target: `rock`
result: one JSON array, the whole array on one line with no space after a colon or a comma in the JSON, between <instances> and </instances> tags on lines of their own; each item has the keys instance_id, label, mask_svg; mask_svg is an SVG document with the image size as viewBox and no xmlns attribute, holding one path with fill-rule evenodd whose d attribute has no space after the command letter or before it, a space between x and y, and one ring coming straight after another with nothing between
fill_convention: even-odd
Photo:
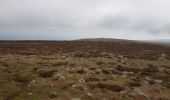
<instances>
[{"instance_id":1,"label":"rock","mask_svg":"<svg viewBox=\"0 0 170 100\"><path fill-rule=\"evenodd\" d=\"M86 83L87 82L98 81L100 81L100 79L96 77L90 76L92 77L87 77L84 79Z\"/></svg>"},{"instance_id":2,"label":"rock","mask_svg":"<svg viewBox=\"0 0 170 100\"><path fill-rule=\"evenodd\" d=\"M110 71L105 69L103 69L100 71L104 74L110 74Z\"/></svg>"},{"instance_id":3,"label":"rock","mask_svg":"<svg viewBox=\"0 0 170 100\"><path fill-rule=\"evenodd\" d=\"M154 80L155 84L160 84L164 81L161 80Z\"/></svg>"},{"instance_id":4,"label":"rock","mask_svg":"<svg viewBox=\"0 0 170 100\"><path fill-rule=\"evenodd\" d=\"M28 94L29 96L33 95L33 93L29 92Z\"/></svg>"},{"instance_id":5,"label":"rock","mask_svg":"<svg viewBox=\"0 0 170 100\"><path fill-rule=\"evenodd\" d=\"M90 55L88 52L81 52L77 51L78 52L74 52L72 55L72 56L77 57L79 58L91 56Z\"/></svg>"},{"instance_id":6,"label":"rock","mask_svg":"<svg viewBox=\"0 0 170 100\"><path fill-rule=\"evenodd\" d=\"M152 78L146 77L145 78L145 79L148 83L153 84L155 84L154 80Z\"/></svg>"},{"instance_id":7,"label":"rock","mask_svg":"<svg viewBox=\"0 0 170 100\"><path fill-rule=\"evenodd\" d=\"M38 81L34 80L33 80L29 83L34 84Z\"/></svg>"},{"instance_id":8,"label":"rock","mask_svg":"<svg viewBox=\"0 0 170 100\"><path fill-rule=\"evenodd\" d=\"M99 61L95 63L98 65L101 65L105 63L101 61Z\"/></svg>"},{"instance_id":9,"label":"rock","mask_svg":"<svg viewBox=\"0 0 170 100\"><path fill-rule=\"evenodd\" d=\"M151 100L151 97L140 90L139 88L135 87L134 89L134 93L137 95L146 97L148 99L146 100Z\"/></svg>"},{"instance_id":10,"label":"rock","mask_svg":"<svg viewBox=\"0 0 170 100\"><path fill-rule=\"evenodd\" d=\"M10 67L9 66L7 62L0 61L0 66L6 67Z\"/></svg>"},{"instance_id":11,"label":"rock","mask_svg":"<svg viewBox=\"0 0 170 100\"><path fill-rule=\"evenodd\" d=\"M17 74L16 74L12 76L14 81L24 83L30 82L32 79L31 75Z\"/></svg>"},{"instance_id":12,"label":"rock","mask_svg":"<svg viewBox=\"0 0 170 100\"><path fill-rule=\"evenodd\" d=\"M96 69L93 71L91 71L95 73L93 74L99 74L103 71L100 69Z\"/></svg>"},{"instance_id":13,"label":"rock","mask_svg":"<svg viewBox=\"0 0 170 100\"><path fill-rule=\"evenodd\" d=\"M72 87L73 88L77 87L77 85L75 84L73 84Z\"/></svg>"},{"instance_id":14,"label":"rock","mask_svg":"<svg viewBox=\"0 0 170 100\"><path fill-rule=\"evenodd\" d=\"M58 67L67 65L69 63L65 61L59 61L56 63L52 64L52 66L58 66Z\"/></svg>"},{"instance_id":15,"label":"rock","mask_svg":"<svg viewBox=\"0 0 170 100\"><path fill-rule=\"evenodd\" d=\"M132 87L138 87L142 85L138 82L129 82L129 84L128 85Z\"/></svg>"},{"instance_id":16,"label":"rock","mask_svg":"<svg viewBox=\"0 0 170 100\"><path fill-rule=\"evenodd\" d=\"M80 74L84 74L85 72L85 70L83 69L78 69L80 70L75 71Z\"/></svg>"},{"instance_id":17,"label":"rock","mask_svg":"<svg viewBox=\"0 0 170 100\"><path fill-rule=\"evenodd\" d=\"M145 77L145 81L146 80L151 84L160 84L164 81L156 79L155 80L151 78L147 77Z\"/></svg>"},{"instance_id":18,"label":"rock","mask_svg":"<svg viewBox=\"0 0 170 100\"><path fill-rule=\"evenodd\" d=\"M53 80L63 79L64 81L66 79L65 75L64 77L62 73L57 73L52 76Z\"/></svg>"},{"instance_id":19,"label":"rock","mask_svg":"<svg viewBox=\"0 0 170 100\"><path fill-rule=\"evenodd\" d=\"M112 75L113 79L116 79L117 77L117 75Z\"/></svg>"},{"instance_id":20,"label":"rock","mask_svg":"<svg viewBox=\"0 0 170 100\"><path fill-rule=\"evenodd\" d=\"M115 92L119 92L124 90L126 89L122 86L117 84L105 83L98 83L98 87L101 88L103 88L114 91Z\"/></svg>"},{"instance_id":21,"label":"rock","mask_svg":"<svg viewBox=\"0 0 170 100\"><path fill-rule=\"evenodd\" d=\"M122 77L126 78L128 76L126 75L122 75Z\"/></svg>"},{"instance_id":22,"label":"rock","mask_svg":"<svg viewBox=\"0 0 170 100\"><path fill-rule=\"evenodd\" d=\"M152 80L152 78L146 77L145 76L145 80L150 81Z\"/></svg>"},{"instance_id":23,"label":"rock","mask_svg":"<svg viewBox=\"0 0 170 100\"><path fill-rule=\"evenodd\" d=\"M111 68L109 69L112 75L113 74L120 74L120 72L118 70Z\"/></svg>"},{"instance_id":24,"label":"rock","mask_svg":"<svg viewBox=\"0 0 170 100\"><path fill-rule=\"evenodd\" d=\"M123 74L126 75L134 75L134 72L131 72L123 71Z\"/></svg>"},{"instance_id":25,"label":"rock","mask_svg":"<svg viewBox=\"0 0 170 100\"><path fill-rule=\"evenodd\" d=\"M163 71L167 74L170 75L170 69L167 69Z\"/></svg>"},{"instance_id":26,"label":"rock","mask_svg":"<svg viewBox=\"0 0 170 100\"><path fill-rule=\"evenodd\" d=\"M123 94L122 95L127 93L127 91L120 91L119 94Z\"/></svg>"},{"instance_id":27,"label":"rock","mask_svg":"<svg viewBox=\"0 0 170 100\"><path fill-rule=\"evenodd\" d=\"M95 70L97 68L92 67L87 69L91 70Z\"/></svg>"},{"instance_id":28,"label":"rock","mask_svg":"<svg viewBox=\"0 0 170 100\"><path fill-rule=\"evenodd\" d=\"M83 78L78 81L83 84L84 83L86 82L85 79L84 80Z\"/></svg>"},{"instance_id":29,"label":"rock","mask_svg":"<svg viewBox=\"0 0 170 100\"><path fill-rule=\"evenodd\" d=\"M69 100L81 100L81 98L72 98Z\"/></svg>"},{"instance_id":30,"label":"rock","mask_svg":"<svg viewBox=\"0 0 170 100\"><path fill-rule=\"evenodd\" d=\"M87 91L87 96L90 97L92 97L92 93L88 92Z\"/></svg>"},{"instance_id":31,"label":"rock","mask_svg":"<svg viewBox=\"0 0 170 100\"><path fill-rule=\"evenodd\" d=\"M56 98L57 96L57 92L56 91L52 91L48 93L50 94L48 96L51 98Z\"/></svg>"},{"instance_id":32,"label":"rock","mask_svg":"<svg viewBox=\"0 0 170 100\"><path fill-rule=\"evenodd\" d=\"M133 68L127 67L120 65L119 66L115 68L119 71L123 71L130 72L138 73L142 70L138 68Z\"/></svg>"},{"instance_id":33,"label":"rock","mask_svg":"<svg viewBox=\"0 0 170 100\"><path fill-rule=\"evenodd\" d=\"M143 69L141 74L144 75L153 75L154 73L159 72L158 68L155 68L157 67L153 65L149 65L148 67Z\"/></svg>"},{"instance_id":34,"label":"rock","mask_svg":"<svg viewBox=\"0 0 170 100\"><path fill-rule=\"evenodd\" d=\"M48 77L52 77L56 71L54 70L46 70L42 69L44 70L39 70L38 73L39 76L47 78Z\"/></svg>"}]
</instances>

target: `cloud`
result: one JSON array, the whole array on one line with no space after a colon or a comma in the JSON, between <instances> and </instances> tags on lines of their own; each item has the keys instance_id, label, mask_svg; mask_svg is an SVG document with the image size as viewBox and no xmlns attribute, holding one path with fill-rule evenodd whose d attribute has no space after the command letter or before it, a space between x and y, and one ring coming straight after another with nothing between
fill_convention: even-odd
<instances>
[{"instance_id":1,"label":"cloud","mask_svg":"<svg viewBox=\"0 0 170 100\"><path fill-rule=\"evenodd\" d=\"M70 0L30 0L0 0L0 37L5 36L23 37L36 37L34 38L43 37L49 39L71 39L91 37L105 37L133 39L161 39L170 37L170 13L168 12L170 3L170 0L127 0Z\"/></svg>"}]
</instances>

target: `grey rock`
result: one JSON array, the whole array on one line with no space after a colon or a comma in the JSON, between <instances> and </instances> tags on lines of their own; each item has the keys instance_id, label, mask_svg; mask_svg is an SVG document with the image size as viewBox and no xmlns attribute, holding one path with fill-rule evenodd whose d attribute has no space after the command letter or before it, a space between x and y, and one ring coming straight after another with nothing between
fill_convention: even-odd
<instances>
[{"instance_id":1,"label":"grey rock","mask_svg":"<svg viewBox=\"0 0 170 100\"><path fill-rule=\"evenodd\" d=\"M164 81L160 80L155 80L153 81L157 84L160 84Z\"/></svg>"},{"instance_id":2,"label":"grey rock","mask_svg":"<svg viewBox=\"0 0 170 100\"><path fill-rule=\"evenodd\" d=\"M140 88L134 87L133 90L134 88L134 93L137 95L146 97L148 99L146 100L151 100L151 97L139 89Z\"/></svg>"}]
</instances>

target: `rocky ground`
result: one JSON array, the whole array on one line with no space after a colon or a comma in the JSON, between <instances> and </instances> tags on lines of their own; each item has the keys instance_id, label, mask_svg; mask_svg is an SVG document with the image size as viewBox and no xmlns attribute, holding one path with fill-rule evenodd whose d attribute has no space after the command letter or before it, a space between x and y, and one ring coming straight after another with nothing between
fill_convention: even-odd
<instances>
[{"instance_id":1,"label":"rocky ground","mask_svg":"<svg viewBox=\"0 0 170 100\"><path fill-rule=\"evenodd\" d=\"M103 42L99 43L91 42L59 42L27 41L17 42L5 41L7 42L1 41L0 44L0 100L170 100L170 58L169 60L170 52L170 47L168 46L155 45L151 44L123 43L107 43Z\"/></svg>"}]
</instances>

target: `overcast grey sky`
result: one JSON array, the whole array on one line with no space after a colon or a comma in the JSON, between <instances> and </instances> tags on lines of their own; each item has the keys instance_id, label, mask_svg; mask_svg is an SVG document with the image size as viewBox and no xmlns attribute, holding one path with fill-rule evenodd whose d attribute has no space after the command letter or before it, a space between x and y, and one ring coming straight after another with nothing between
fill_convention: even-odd
<instances>
[{"instance_id":1,"label":"overcast grey sky","mask_svg":"<svg viewBox=\"0 0 170 100\"><path fill-rule=\"evenodd\" d=\"M90 38L98 37L111 38L134 39L170 39L170 0L0 0L0 39L67 39Z\"/></svg>"}]
</instances>

